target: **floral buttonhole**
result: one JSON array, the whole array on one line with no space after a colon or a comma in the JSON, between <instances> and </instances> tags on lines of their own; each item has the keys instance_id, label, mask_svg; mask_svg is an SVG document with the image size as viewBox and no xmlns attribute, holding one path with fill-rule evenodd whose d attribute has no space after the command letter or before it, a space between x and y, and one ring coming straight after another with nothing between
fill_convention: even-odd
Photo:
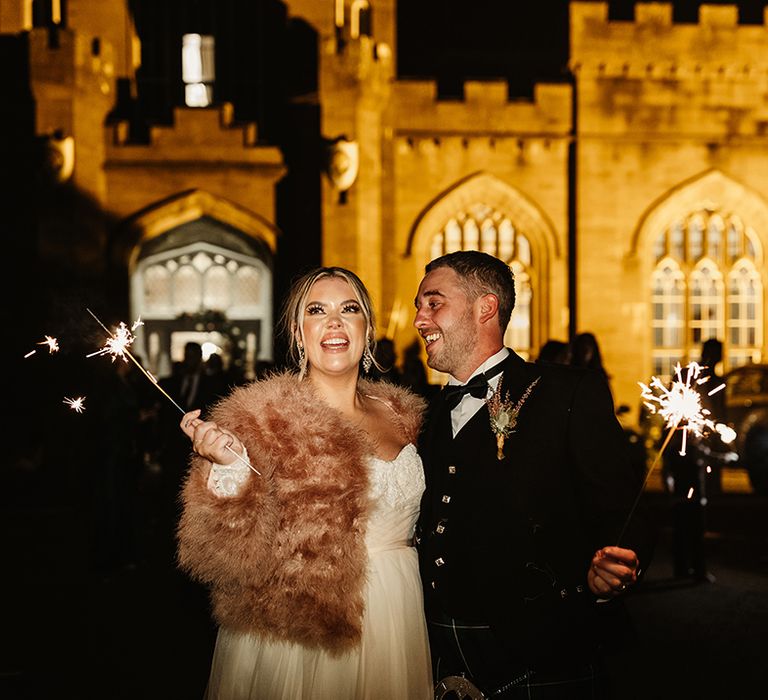
<instances>
[{"instance_id":1,"label":"floral buttonhole","mask_svg":"<svg viewBox=\"0 0 768 700\"><path fill-rule=\"evenodd\" d=\"M501 376L492 396L485 400L489 411L491 429L496 437L497 449L497 460L503 460L503 450L506 437L515 432L518 416L525 402L541 377L534 379L523 393L517 403L513 405L507 391L502 399L501 391L502 381Z\"/></svg>"}]
</instances>

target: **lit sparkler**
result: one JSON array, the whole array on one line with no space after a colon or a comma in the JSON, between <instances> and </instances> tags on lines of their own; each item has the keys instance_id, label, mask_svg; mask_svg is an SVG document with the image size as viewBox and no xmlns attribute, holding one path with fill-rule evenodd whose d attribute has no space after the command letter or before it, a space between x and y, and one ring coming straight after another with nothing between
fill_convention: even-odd
<instances>
[{"instance_id":1,"label":"lit sparkler","mask_svg":"<svg viewBox=\"0 0 768 700\"><path fill-rule=\"evenodd\" d=\"M616 542L620 541L643 493L649 477L659 462L674 433L678 429L682 430L682 444L679 454L683 457L686 453L687 436L689 432L696 437L703 437L713 430L719 430L713 420L709 418L710 411L702 406L699 388L709 381L710 376L701 374L703 367L694 361L685 367L685 379L683 379L683 369L678 362L675 367L675 380L668 389L657 377L653 377L648 385L638 382L642 390L641 396L644 400L644 404L653 414L658 414L664 419L669 430L663 443L650 467L647 471L642 485ZM724 388L726 384L721 384L707 393L711 396Z\"/></svg>"},{"instance_id":2,"label":"lit sparkler","mask_svg":"<svg viewBox=\"0 0 768 700\"><path fill-rule=\"evenodd\" d=\"M676 379L668 389L657 377L653 377L649 385L638 382L643 390L641 395L647 408L653 413L657 413L665 419L666 426L673 430L680 426L683 432L681 456L686 454L686 437L689 432L697 437L702 437L717 426L709 417L710 411L702 406L700 394L696 387L701 386L710 380L710 375L701 376L702 366L694 361L687 365L684 382L682 376L682 366L678 363L675 367ZM710 391L707 395L712 395L723 389L726 384L722 384ZM654 394L654 389L659 390L658 394Z\"/></svg>"},{"instance_id":3,"label":"lit sparkler","mask_svg":"<svg viewBox=\"0 0 768 700\"><path fill-rule=\"evenodd\" d=\"M73 410L78 413L83 413L84 409L85 411L84 402L86 397L82 397L72 398L64 397L63 403L69 406Z\"/></svg>"},{"instance_id":4,"label":"lit sparkler","mask_svg":"<svg viewBox=\"0 0 768 700\"><path fill-rule=\"evenodd\" d=\"M128 356L130 356L129 347L135 340L134 331L143 324L140 318L136 320L130 329L121 321L118 327L113 334L101 323L89 309L86 310L94 317L109 335L104 347L97 351L86 356L110 355L113 362L119 357L125 362L128 362Z\"/></svg>"},{"instance_id":5,"label":"lit sparkler","mask_svg":"<svg viewBox=\"0 0 768 700\"><path fill-rule=\"evenodd\" d=\"M105 355L111 355L113 363L118 356L125 361L131 360L135 365L151 382L182 414L187 413L160 385L155 377L141 365L128 348L135 340L134 330L144 324L139 317L129 330L124 322L120 322L116 330L113 334L90 309L86 309L88 312L105 331L109 336L105 344L100 350L90 354L86 357ZM245 459L230 447L226 446L227 450L256 474L260 475L260 472Z\"/></svg>"},{"instance_id":6,"label":"lit sparkler","mask_svg":"<svg viewBox=\"0 0 768 700\"><path fill-rule=\"evenodd\" d=\"M48 346L49 354L52 354L59 351L58 339L47 335L45 335L45 339L37 344L40 345L44 345ZM34 349L24 355L24 360L37 352L38 351Z\"/></svg>"}]
</instances>

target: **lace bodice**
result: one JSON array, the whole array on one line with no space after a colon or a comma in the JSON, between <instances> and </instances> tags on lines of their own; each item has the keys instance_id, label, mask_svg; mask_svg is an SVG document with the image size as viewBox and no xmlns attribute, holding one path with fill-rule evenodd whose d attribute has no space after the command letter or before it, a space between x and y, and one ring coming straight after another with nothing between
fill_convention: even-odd
<instances>
[{"instance_id":1,"label":"lace bodice","mask_svg":"<svg viewBox=\"0 0 768 700\"><path fill-rule=\"evenodd\" d=\"M369 461L370 477L370 487L372 498L377 501L383 501L391 507L406 506L415 500L418 505L425 486L423 467L415 446L411 442L403 447L398 455L392 460L384 460L372 456Z\"/></svg>"},{"instance_id":2,"label":"lace bodice","mask_svg":"<svg viewBox=\"0 0 768 700\"><path fill-rule=\"evenodd\" d=\"M402 543L412 538L425 484L422 464L415 445L407 443L394 460L384 460L374 457L369 458L371 510L369 517L366 539L369 549L376 549Z\"/></svg>"}]
</instances>

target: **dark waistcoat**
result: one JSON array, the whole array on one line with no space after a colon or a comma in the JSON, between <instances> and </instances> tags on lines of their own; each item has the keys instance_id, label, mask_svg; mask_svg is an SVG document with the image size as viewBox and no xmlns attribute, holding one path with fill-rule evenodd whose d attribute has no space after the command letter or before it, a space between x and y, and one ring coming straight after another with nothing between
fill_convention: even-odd
<instances>
[{"instance_id":1,"label":"dark waistcoat","mask_svg":"<svg viewBox=\"0 0 768 700\"><path fill-rule=\"evenodd\" d=\"M486 407L482 407L453 439L449 415L436 422L428 468L429 487L423 504L422 573L429 599L439 601L440 608L456 617L487 620L489 616L489 577L497 567L488 565L495 562L509 566L523 558L528 547L526 505L519 500L523 487L518 476L509 471L512 459L497 460L496 442L489 428L489 415Z\"/></svg>"}]
</instances>

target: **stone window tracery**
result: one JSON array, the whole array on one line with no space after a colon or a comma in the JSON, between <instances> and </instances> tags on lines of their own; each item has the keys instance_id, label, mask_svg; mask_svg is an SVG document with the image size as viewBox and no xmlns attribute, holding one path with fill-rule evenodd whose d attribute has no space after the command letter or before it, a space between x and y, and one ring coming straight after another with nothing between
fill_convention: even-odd
<instances>
[{"instance_id":1,"label":"stone window tracery","mask_svg":"<svg viewBox=\"0 0 768 700\"><path fill-rule=\"evenodd\" d=\"M206 242L195 242L183 247L170 249L150 255L140 261L136 269L134 307L146 324L145 352L151 368L162 376L169 371L168 358L163 355L167 350L168 338L161 343L158 334L160 328L174 329L182 318L199 319L207 316L225 319L232 325L245 328L244 335L246 368L251 366L257 353L264 358L271 357L271 273L262 259Z\"/></svg>"},{"instance_id":2,"label":"stone window tracery","mask_svg":"<svg viewBox=\"0 0 768 700\"><path fill-rule=\"evenodd\" d=\"M658 235L652 246L656 264L651 279L651 303L653 375L670 378L677 362L684 364L692 360L699 360L701 343L713 336L723 341L725 370L761 359L760 350L762 342L762 304L763 292L759 269L761 253L756 233L745 226L738 216L707 208L680 219Z\"/></svg>"},{"instance_id":3,"label":"stone window tracery","mask_svg":"<svg viewBox=\"0 0 768 700\"><path fill-rule=\"evenodd\" d=\"M202 310L231 311L232 307L237 307L239 313L255 312L260 303L262 275L254 264L231 259L222 254L212 255L206 252L197 252L193 258L185 254L163 259L155 259L143 268L143 307L146 312L176 315L184 313L196 313Z\"/></svg>"},{"instance_id":4,"label":"stone window tracery","mask_svg":"<svg viewBox=\"0 0 768 700\"><path fill-rule=\"evenodd\" d=\"M684 276L677 263L670 257L659 262L652 276L652 297L653 361L653 374L657 376L671 376L674 365L684 353L684 313L685 283Z\"/></svg>"}]
</instances>

